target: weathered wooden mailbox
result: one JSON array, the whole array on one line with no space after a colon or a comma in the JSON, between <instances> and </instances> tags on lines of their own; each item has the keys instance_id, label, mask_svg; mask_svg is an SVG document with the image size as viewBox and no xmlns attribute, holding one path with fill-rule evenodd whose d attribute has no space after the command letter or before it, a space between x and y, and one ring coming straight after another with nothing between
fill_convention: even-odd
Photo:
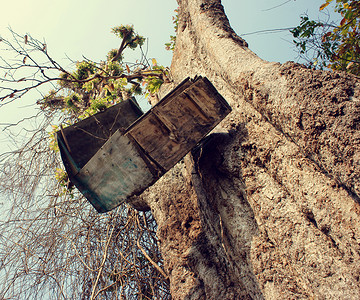
<instances>
[{"instance_id":1,"label":"weathered wooden mailbox","mask_svg":"<svg viewBox=\"0 0 360 300\"><path fill-rule=\"evenodd\" d=\"M118 206L131 196L140 194L157 180L180 160L231 111L230 107L206 77L197 77L193 79L186 79L144 115L133 100L124 101L104 111L57 132L57 138L63 162L70 179L74 184L99 212L106 212Z\"/></svg>"}]
</instances>

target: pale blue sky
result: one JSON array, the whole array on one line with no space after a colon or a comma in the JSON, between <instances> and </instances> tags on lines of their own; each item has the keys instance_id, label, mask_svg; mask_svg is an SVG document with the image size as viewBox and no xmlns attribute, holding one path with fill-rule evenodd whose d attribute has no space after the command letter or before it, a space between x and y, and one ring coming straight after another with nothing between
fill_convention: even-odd
<instances>
[{"instance_id":1,"label":"pale blue sky","mask_svg":"<svg viewBox=\"0 0 360 300\"><path fill-rule=\"evenodd\" d=\"M149 38L149 57L155 56L164 64L169 64L171 59L171 53L166 51L163 46L173 32L171 17L177 5L175 0L86 0L65 0L59 1L37 0L19 0L15 1L6 1L2 6L0 21L0 35L6 35L6 27L11 26L16 32L23 33L28 32L39 39L44 38L47 42L50 53L58 59L64 58L65 54L74 59L80 59L82 54L93 59L101 59L108 49L117 46L117 41L110 32L111 27L121 24L133 24L139 33ZM224 0L222 1L232 26L239 35L267 29L290 27L298 24L300 14L307 11L316 18L318 12L318 7L326 0L293 0L279 7L269 10L268 9L286 2L286 0L259 0L255 1L239 0ZM291 35L285 32L281 34L259 34L244 36L250 45L251 49L264 59L283 61L296 58L290 44Z\"/></svg>"},{"instance_id":2,"label":"pale blue sky","mask_svg":"<svg viewBox=\"0 0 360 300\"><path fill-rule=\"evenodd\" d=\"M160 64L170 65L172 53L165 50L164 43L169 42L169 36L174 33L172 21L172 16L177 5L175 0L77 0L50 1L46 0L27 0L3 1L0 16L0 36L8 36L7 27L11 26L14 31L22 34L29 33L35 38L46 41L49 54L66 67L69 63L66 56L76 60L81 60L83 55L96 61L104 59L106 54L109 49L118 47L119 40L110 32L110 28L122 24L133 24L138 32L147 38L149 47L148 57L157 59ZM292 0L281 6L269 9L286 2L286 0L259 0L255 1L241 0L223 0L223 4L232 25L236 32L240 35L267 29L285 28L294 26L299 23L299 15L307 11L312 17L316 18L318 14L318 8L326 0ZM296 59L296 55L291 44L292 37L287 31L276 34L256 34L244 36L252 50L262 58L267 60L283 62ZM9 108L5 107L0 108L0 123L13 121L27 115L29 111L28 104L34 103L39 95L33 94ZM128 51L136 60L138 54ZM127 56L130 61L132 56Z\"/></svg>"},{"instance_id":3,"label":"pale blue sky","mask_svg":"<svg viewBox=\"0 0 360 300\"><path fill-rule=\"evenodd\" d=\"M223 0L222 2L225 8L228 17L232 26L241 37L244 34L243 38L248 42L250 49L263 59L271 61L285 62L289 60L296 60L297 55L291 42L293 39L290 31L281 31L278 33L262 33L246 35L246 34L269 29L279 29L297 26L300 21L300 15L307 12L311 18L317 19L319 12L319 7L325 0L260 0L253 1L239 0Z\"/></svg>"}]
</instances>

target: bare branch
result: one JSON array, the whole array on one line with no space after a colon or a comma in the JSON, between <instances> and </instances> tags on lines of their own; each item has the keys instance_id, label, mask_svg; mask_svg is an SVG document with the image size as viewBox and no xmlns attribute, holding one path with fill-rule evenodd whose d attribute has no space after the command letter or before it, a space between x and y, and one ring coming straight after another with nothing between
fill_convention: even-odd
<instances>
[{"instance_id":1,"label":"bare branch","mask_svg":"<svg viewBox=\"0 0 360 300\"><path fill-rule=\"evenodd\" d=\"M0 192L3 212L0 221L0 293L3 298L26 299L120 299L135 295L142 295L160 299L170 299L168 280L158 271L162 269L162 261L157 244L155 220L150 213L142 213L142 218L138 218L139 214L124 204L113 212L103 215L97 214L79 192L56 179L57 171L62 168L59 153L49 146L52 141L49 137L53 134L52 125L65 124L72 124L83 110L90 107L93 101L115 97L120 102L122 98L118 93L140 85L141 80L155 78L163 78L165 70L150 70L146 57L142 57L140 63L129 64L130 73L114 72L109 61L94 63L85 57L83 61L93 69L82 77L75 70L66 70L50 56L45 42L38 41L29 34L20 35L10 30L12 41L3 39L0 44L5 46L6 54L0 57L0 108L5 109L7 104L26 95L31 91L48 86L54 89L45 95L41 92L41 99L33 103L41 106L34 116L30 116L17 121L0 124L2 134L11 144L11 150L0 154ZM73 94L79 95L81 99L74 113L66 108ZM116 70L125 70L125 65L116 61ZM92 89L88 90L83 86L87 83L92 84ZM111 90L110 85L119 85L119 90ZM123 49L128 46L124 42Z\"/></svg>"}]
</instances>

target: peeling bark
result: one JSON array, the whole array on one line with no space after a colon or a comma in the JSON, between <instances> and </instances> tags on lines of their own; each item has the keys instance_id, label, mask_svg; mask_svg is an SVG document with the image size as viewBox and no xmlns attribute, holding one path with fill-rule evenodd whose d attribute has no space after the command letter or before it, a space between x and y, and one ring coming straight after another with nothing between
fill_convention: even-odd
<instances>
[{"instance_id":1,"label":"peeling bark","mask_svg":"<svg viewBox=\"0 0 360 300\"><path fill-rule=\"evenodd\" d=\"M360 188L359 184L360 166L360 81L354 77L341 73L310 70L291 62L282 65L263 61L247 48L247 44L233 32L218 0L177 0L180 6L179 25L171 70L176 84L188 76L202 75L208 77L234 110L201 145L136 200L142 208L150 207L158 223L158 235L167 273L171 283L171 292L174 299L357 299L360 292L359 276L360 272Z\"/></svg>"}]
</instances>

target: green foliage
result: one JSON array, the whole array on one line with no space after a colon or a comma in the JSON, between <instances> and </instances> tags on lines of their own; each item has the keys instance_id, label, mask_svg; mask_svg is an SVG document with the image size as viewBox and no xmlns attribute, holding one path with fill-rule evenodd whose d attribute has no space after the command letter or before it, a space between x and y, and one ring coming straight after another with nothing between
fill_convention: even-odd
<instances>
[{"instance_id":1,"label":"green foliage","mask_svg":"<svg viewBox=\"0 0 360 300\"><path fill-rule=\"evenodd\" d=\"M159 90L164 81L160 78L151 76L151 77L146 78L145 82L147 83L147 87L148 93L152 94L156 94Z\"/></svg>"},{"instance_id":2,"label":"green foliage","mask_svg":"<svg viewBox=\"0 0 360 300\"><path fill-rule=\"evenodd\" d=\"M105 69L108 74L108 75L113 76L120 76L124 71L124 70L119 63L119 62L115 61L117 62L108 61L106 65Z\"/></svg>"},{"instance_id":3,"label":"green foliage","mask_svg":"<svg viewBox=\"0 0 360 300\"><path fill-rule=\"evenodd\" d=\"M312 67L325 68L329 68L335 70L342 70L356 75L360 75L360 2L352 0L336 0L334 11L340 14L342 21L337 25L319 21L309 20L308 16L302 16L300 25L291 31L295 39L294 42L298 49L301 56L306 59ZM320 6L320 10L325 9L334 0L326 0L326 2Z\"/></svg>"},{"instance_id":4,"label":"green foliage","mask_svg":"<svg viewBox=\"0 0 360 300\"><path fill-rule=\"evenodd\" d=\"M152 72L154 75L146 77L143 81L143 85L146 85L146 91L147 91L145 95L147 96L156 94L159 90L161 86L164 82L164 79L166 79L169 77L168 70L167 70L162 66L157 65L157 63L155 59L153 59L153 64Z\"/></svg>"},{"instance_id":5,"label":"green foliage","mask_svg":"<svg viewBox=\"0 0 360 300\"><path fill-rule=\"evenodd\" d=\"M86 79L95 73L96 67L94 63L87 61L81 61L83 62L78 62L76 65L76 70L72 75L74 78L81 81Z\"/></svg>"},{"instance_id":6,"label":"green foliage","mask_svg":"<svg viewBox=\"0 0 360 300\"><path fill-rule=\"evenodd\" d=\"M87 112L91 115L104 110L112 104L109 100L109 98L107 97L105 98L99 98L92 101L91 105Z\"/></svg>"},{"instance_id":7,"label":"green foliage","mask_svg":"<svg viewBox=\"0 0 360 300\"><path fill-rule=\"evenodd\" d=\"M125 94L127 98L133 95L141 95L143 91L141 84L151 93L155 93L159 88L163 81L164 68L156 65L151 66L140 63L134 64L131 68L122 62L123 56L123 51L127 48L133 49L139 46L143 45L145 39L136 33L133 26L126 26L123 25L112 28L112 32L117 36L122 39L119 49L113 49L108 52L106 60L99 63L95 63L91 61L85 60L76 63L74 72L70 72L64 71L59 75L58 82L60 88L57 91L53 90L47 95L39 103L43 109L57 110L61 110L70 117L69 122L75 122L103 110L111 105L123 100Z\"/></svg>"},{"instance_id":8,"label":"green foliage","mask_svg":"<svg viewBox=\"0 0 360 300\"><path fill-rule=\"evenodd\" d=\"M139 83L139 85L135 85L131 88L131 92L135 95L141 95L143 91L140 85Z\"/></svg>"},{"instance_id":9,"label":"green foliage","mask_svg":"<svg viewBox=\"0 0 360 300\"><path fill-rule=\"evenodd\" d=\"M69 82L71 79L71 75L69 73L63 72L61 72L59 78L58 83L60 86L65 88L70 87Z\"/></svg>"},{"instance_id":10,"label":"green foliage","mask_svg":"<svg viewBox=\"0 0 360 300\"><path fill-rule=\"evenodd\" d=\"M55 177L56 181L57 181L61 188L60 193L60 195L64 195L66 194L70 196L72 199L73 195L72 193L73 187L70 183L67 172L64 170L60 168L56 168Z\"/></svg>"},{"instance_id":11,"label":"green foliage","mask_svg":"<svg viewBox=\"0 0 360 300\"><path fill-rule=\"evenodd\" d=\"M65 101L66 106L69 110L73 110L77 111L78 110L80 105L81 105L81 100L82 100L80 95L76 93L73 93L68 96L64 98L64 103Z\"/></svg>"},{"instance_id":12,"label":"green foliage","mask_svg":"<svg viewBox=\"0 0 360 300\"><path fill-rule=\"evenodd\" d=\"M113 49L109 51L107 55L107 61L111 61L115 56L116 58L117 52L118 54L118 49ZM119 61L122 61L123 57L121 54L117 60Z\"/></svg>"},{"instance_id":13,"label":"green foliage","mask_svg":"<svg viewBox=\"0 0 360 300\"><path fill-rule=\"evenodd\" d=\"M325 26L324 25L322 22L318 22L311 20L310 21L308 16L301 16L301 19L300 26L297 27L292 30L291 31L294 37L297 38L299 37L308 38L314 35L316 28L321 27Z\"/></svg>"},{"instance_id":14,"label":"green foliage","mask_svg":"<svg viewBox=\"0 0 360 300\"><path fill-rule=\"evenodd\" d=\"M175 48L176 38L176 36L171 35L170 38L170 42L166 43L165 42L165 46L166 50L171 50L172 52ZM178 13L179 9L178 8L174 10L175 12L175 16L173 16L173 21L175 32L177 32L178 26L179 17Z\"/></svg>"},{"instance_id":15,"label":"green foliage","mask_svg":"<svg viewBox=\"0 0 360 300\"><path fill-rule=\"evenodd\" d=\"M49 144L50 149L54 151L55 152L59 152L59 148L57 144L56 137L56 132L60 129L59 126L55 125L52 125L52 130L53 131L49 132L50 146Z\"/></svg>"},{"instance_id":16,"label":"green foliage","mask_svg":"<svg viewBox=\"0 0 360 300\"><path fill-rule=\"evenodd\" d=\"M145 38L137 34L136 33L132 25L123 25L112 28L112 33L113 33L117 36L123 40L123 41L129 48L134 49L139 46L143 45L145 41Z\"/></svg>"},{"instance_id":17,"label":"green foliage","mask_svg":"<svg viewBox=\"0 0 360 300\"><path fill-rule=\"evenodd\" d=\"M170 42L166 43L165 42L165 46L166 50L173 51L174 51L175 47L176 40L176 36L170 35Z\"/></svg>"},{"instance_id":18,"label":"green foliage","mask_svg":"<svg viewBox=\"0 0 360 300\"><path fill-rule=\"evenodd\" d=\"M143 46L144 42L145 42L145 38L141 36L137 35L135 38L130 41L128 45L131 49L135 49L138 46Z\"/></svg>"},{"instance_id":19,"label":"green foliage","mask_svg":"<svg viewBox=\"0 0 360 300\"><path fill-rule=\"evenodd\" d=\"M111 28L111 32L113 33L117 36L122 39L126 42L130 41L133 37L135 33L132 25L122 25Z\"/></svg>"}]
</instances>

